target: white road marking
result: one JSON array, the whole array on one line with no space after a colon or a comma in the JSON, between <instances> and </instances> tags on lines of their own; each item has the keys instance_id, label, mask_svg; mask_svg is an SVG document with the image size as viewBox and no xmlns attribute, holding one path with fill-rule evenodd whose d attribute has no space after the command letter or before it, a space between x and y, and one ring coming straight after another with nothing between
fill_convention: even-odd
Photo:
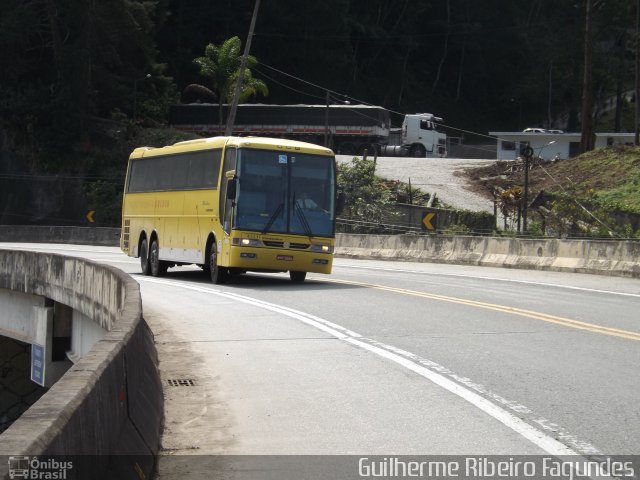
<instances>
[{"instance_id":1,"label":"white road marking","mask_svg":"<svg viewBox=\"0 0 640 480\"><path fill-rule=\"evenodd\" d=\"M571 448L534 427L514 414L532 413L527 407L494 394L485 387L455 373L436 363L395 347L363 337L359 334L339 325L316 316L298 310L245 296L208 287L196 286L180 281L141 277L136 279L145 282L161 284L219 296L272 311L293 318L328 334L355 347L365 350L395 363L419 375L455 395L463 399L531 442L549 454L554 456L573 455L592 455L601 453L593 446L581 441L556 425L553 433L573 445L575 449ZM551 422L545 419L533 420L546 430ZM487 399L483 395L490 397L509 408L513 413Z\"/></svg>"},{"instance_id":2,"label":"white road marking","mask_svg":"<svg viewBox=\"0 0 640 480\"><path fill-rule=\"evenodd\" d=\"M349 264L334 264L333 268L346 268L387 272L398 273L420 274L424 275L433 276L476 279L510 283L514 283L564 289L606 294L640 298L640 294L629 293L583 287L571 286L560 284L522 280L492 277L476 275L462 274L443 273L415 270L364 266Z\"/></svg>"}]
</instances>

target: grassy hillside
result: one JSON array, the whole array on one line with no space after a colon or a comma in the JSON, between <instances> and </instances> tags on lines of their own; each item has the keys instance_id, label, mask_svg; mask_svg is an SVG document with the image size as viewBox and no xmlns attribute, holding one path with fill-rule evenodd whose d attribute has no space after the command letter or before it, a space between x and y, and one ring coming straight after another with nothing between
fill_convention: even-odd
<instances>
[{"instance_id":1,"label":"grassy hillside","mask_svg":"<svg viewBox=\"0 0 640 480\"><path fill-rule=\"evenodd\" d=\"M595 150L574 158L552 164L544 167L555 180L554 182L541 168L531 177L535 187L549 192L560 193L565 189L583 197L594 197L603 206L628 212L640 213L640 147L617 147Z\"/></svg>"},{"instance_id":2,"label":"grassy hillside","mask_svg":"<svg viewBox=\"0 0 640 480\"><path fill-rule=\"evenodd\" d=\"M534 222L543 223L542 229L551 229L543 233L581 235L597 235L619 237L640 237L640 147L623 146L598 149L570 159L553 162L547 162L537 159L532 161L529 178L529 202L542 192L531 213L539 213L530 217ZM493 165L470 170L466 172L475 189L491 197L494 193L502 200L498 192L508 192L511 197L522 197L522 187L524 183L524 169L521 161L513 162L497 162Z\"/></svg>"}]
</instances>

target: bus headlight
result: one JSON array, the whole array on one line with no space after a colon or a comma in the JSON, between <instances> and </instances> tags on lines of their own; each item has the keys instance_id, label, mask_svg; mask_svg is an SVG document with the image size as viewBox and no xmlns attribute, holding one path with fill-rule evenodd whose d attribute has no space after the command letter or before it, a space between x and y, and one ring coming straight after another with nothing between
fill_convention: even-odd
<instances>
[{"instance_id":1,"label":"bus headlight","mask_svg":"<svg viewBox=\"0 0 640 480\"><path fill-rule=\"evenodd\" d=\"M233 238L232 242L234 246L253 247L259 247L263 246L261 241L257 239L241 238Z\"/></svg>"},{"instance_id":2,"label":"bus headlight","mask_svg":"<svg viewBox=\"0 0 640 480\"><path fill-rule=\"evenodd\" d=\"M310 251L314 252L323 253L333 253L334 249L334 247L330 245L318 244L311 244Z\"/></svg>"}]
</instances>

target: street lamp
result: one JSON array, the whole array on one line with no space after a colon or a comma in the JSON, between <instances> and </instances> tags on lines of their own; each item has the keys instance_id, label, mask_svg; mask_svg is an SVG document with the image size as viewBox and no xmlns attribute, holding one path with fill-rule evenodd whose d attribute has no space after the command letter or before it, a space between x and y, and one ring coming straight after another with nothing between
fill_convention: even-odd
<instances>
[{"instance_id":1,"label":"street lamp","mask_svg":"<svg viewBox=\"0 0 640 480\"><path fill-rule=\"evenodd\" d=\"M137 83L140 81L145 80L151 78L151 74L146 74L145 76L137 79L134 79L134 89L133 94L134 98L133 107L133 119L134 123L135 123L137 116Z\"/></svg>"}]
</instances>

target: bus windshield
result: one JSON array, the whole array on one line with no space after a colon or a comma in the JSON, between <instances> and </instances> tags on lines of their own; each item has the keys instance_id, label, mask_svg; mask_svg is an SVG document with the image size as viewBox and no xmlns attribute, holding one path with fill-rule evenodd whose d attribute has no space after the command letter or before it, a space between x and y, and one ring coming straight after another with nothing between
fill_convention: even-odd
<instances>
[{"instance_id":1,"label":"bus windshield","mask_svg":"<svg viewBox=\"0 0 640 480\"><path fill-rule=\"evenodd\" d=\"M263 150L239 149L236 171L238 182L234 229L278 233L300 234L310 236L334 236L334 222L335 176L333 157L292 152L288 153Z\"/></svg>"}]
</instances>

